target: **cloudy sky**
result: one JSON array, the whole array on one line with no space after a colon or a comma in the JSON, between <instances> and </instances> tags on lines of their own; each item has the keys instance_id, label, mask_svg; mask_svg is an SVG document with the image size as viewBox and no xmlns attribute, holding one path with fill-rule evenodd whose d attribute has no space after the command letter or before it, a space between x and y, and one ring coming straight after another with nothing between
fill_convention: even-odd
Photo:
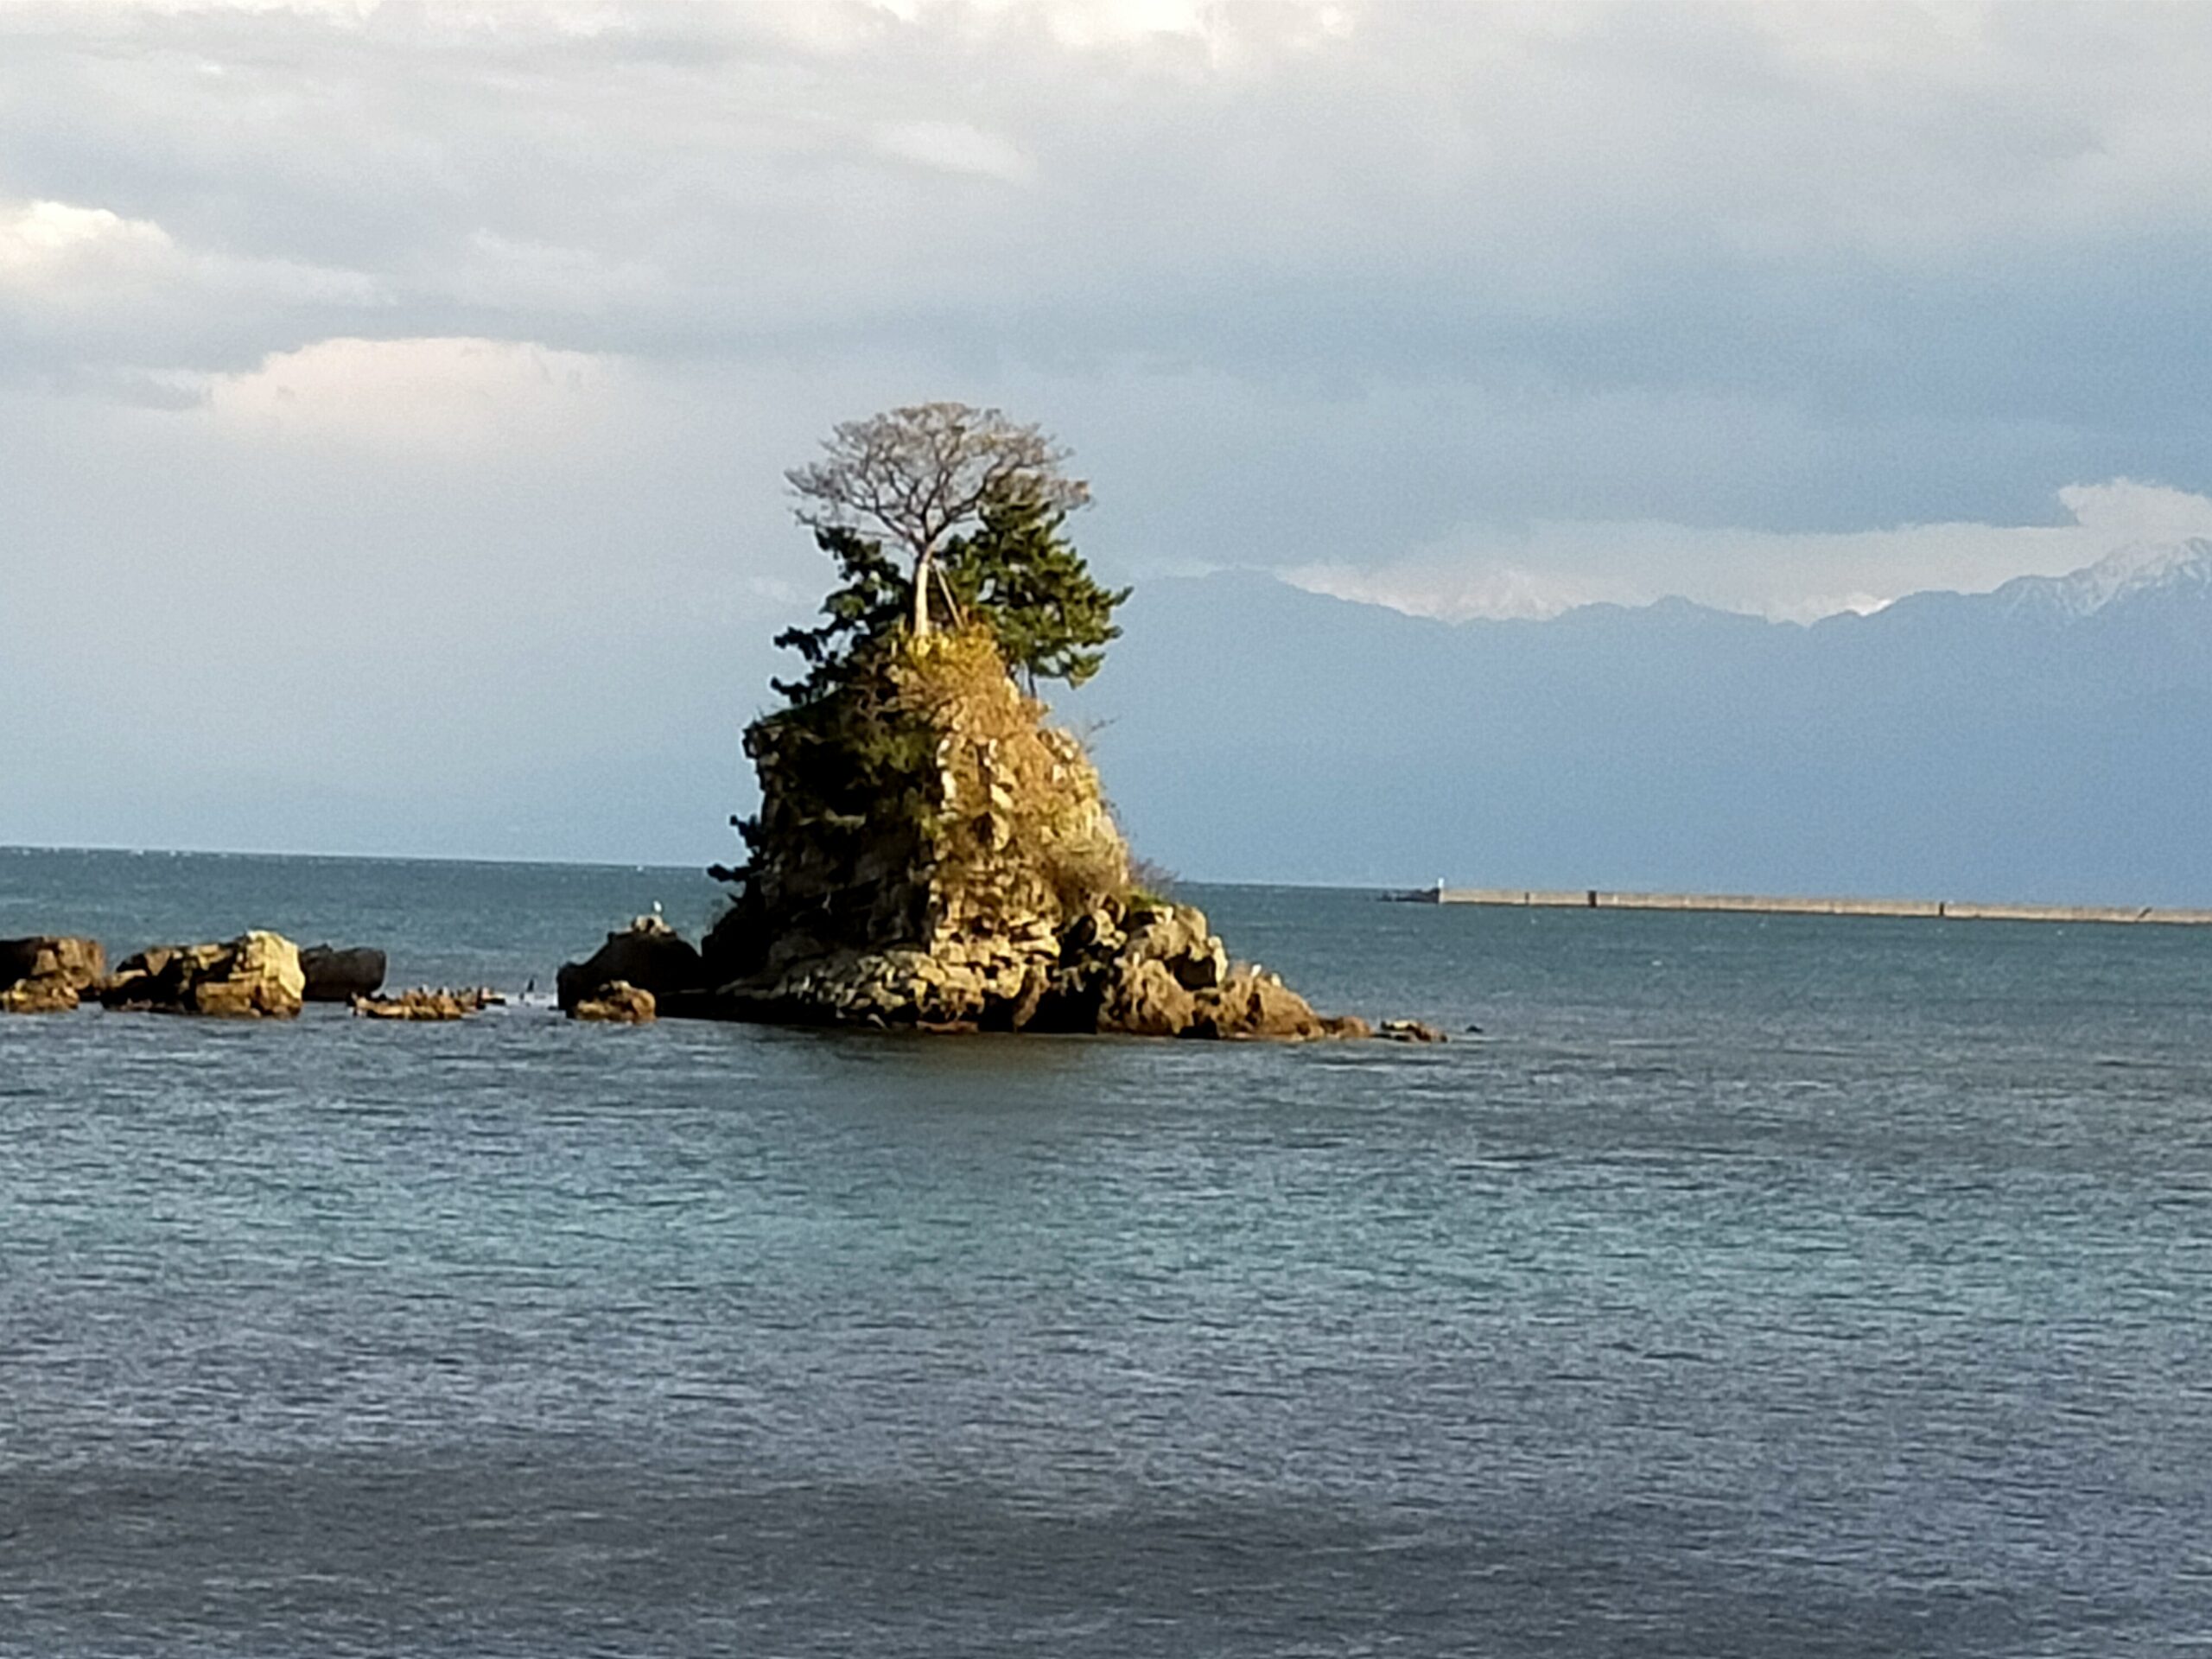
<instances>
[{"instance_id":1,"label":"cloudy sky","mask_svg":"<svg viewBox=\"0 0 2212 1659\"><path fill-rule=\"evenodd\" d=\"M0 0L0 646L17 703L0 730L0 840L696 859L720 855L772 629L810 604L823 575L778 481L834 420L929 397L1001 404L1070 442L1097 493L1081 542L1118 577L1260 565L1327 590L1455 616L1669 594L1789 618L2082 564L2125 543L2211 532L2212 8L2180 0L1483 3L1471 0Z\"/></svg>"}]
</instances>

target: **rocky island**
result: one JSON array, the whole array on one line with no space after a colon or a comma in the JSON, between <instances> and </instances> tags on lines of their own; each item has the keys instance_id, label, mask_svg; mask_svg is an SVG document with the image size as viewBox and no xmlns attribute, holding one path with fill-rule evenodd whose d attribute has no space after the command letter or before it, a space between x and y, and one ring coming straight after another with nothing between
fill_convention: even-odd
<instances>
[{"instance_id":1,"label":"rocky island","mask_svg":"<svg viewBox=\"0 0 2212 1659\"><path fill-rule=\"evenodd\" d=\"M760 811L738 823L750 859L716 874L734 887L728 909L696 950L654 918L643 918L560 976L561 1004L572 1013L603 999L604 987L648 993L662 1014L819 1025L1291 1039L1374 1035L1362 1019L1325 1016L1259 965L1234 961L1200 911L1146 888L1082 745L1020 682L1082 679L1097 668L1122 594L1098 588L1062 535L1065 515L1088 492L1058 470L1065 453L995 411L933 404L841 426L820 463L789 474L806 521L844 579L823 606L823 624L780 637L808 665L744 739L762 791Z\"/></svg>"},{"instance_id":2,"label":"rocky island","mask_svg":"<svg viewBox=\"0 0 2212 1659\"><path fill-rule=\"evenodd\" d=\"M655 918L640 918L588 961L563 969L563 1006L576 1008L614 981L652 992L662 1014L806 1024L852 1024L944 1031L1096 1032L1150 1036L1313 1038L1371 1035L1363 1020L1320 1016L1272 973L1233 960L1199 910L1143 891L1082 746L1016 686L988 633L974 626L893 643L847 702L785 712L756 723L747 741L763 787L761 811L744 826L753 859L734 872L732 905L696 950Z\"/></svg>"}]
</instances>

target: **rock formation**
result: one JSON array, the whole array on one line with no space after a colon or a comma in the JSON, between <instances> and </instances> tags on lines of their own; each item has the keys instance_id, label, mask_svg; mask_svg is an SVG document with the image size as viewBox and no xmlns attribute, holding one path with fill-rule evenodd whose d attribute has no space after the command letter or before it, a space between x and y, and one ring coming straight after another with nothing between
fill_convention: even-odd
<instances>
[{"instance_id":1,"label":"rock formation","mask_svg":"<svg viewBox=\"0 0 2212 1659\"><path fill-rule=\"evenodd\" d=\"M503 1003L505 999L487 988L459 990L418 988L391 995L355 995L350 1003L356 1017L407 1022L435 1022L457 1020L474 1015L487 1007Z\"/></svg>"},{"instance_id":2,"label":"rock formation","mask_svg":"<svg viewBox=\"0 0 2212 1659\"><path fill-rule=\"evenodd\" d=\"M25 978L15 982L0 989L0 1014L20 1014L64 1013L76 1009L81 1000L79 992L63 980L50 978Z\"/></svg>"},{"instance_id":3,"label":"rock formation","mask_svg":"<svg viewBox=\"0 0 2212 1659\"><path fill-rule=\"evenodd\" d=\"M608 934L603 945L584 962L563 964L556 975L557 1001L564 1013L572 1012L579 1003L619 981L649 993L659 1000L699 990L706 982L701 953L658 916L640 916L624 929Z\"/></svg>"},{"instance_id":4,"label":"rock formation","mask_svg":"<svg viewBox=\"0 0 2212 1659\"><path fill-rule=\"evenodd\" d=\"M385 952L371 947L337 948L326 944L302 949L299 959L305 982L304 1000L312 1002L351 1002L356 998L374 997L383 986L388 968Z\"/></svg>"},{"instance_id":5,"label":"rock formation","mask_svg":"<svg viewBox=\"0 0 2212 1659\"><path fill-rule=\"evenodd\" d=\"M657 1001L651 992L620 981L599 987L591 995L577 1001L566 1011L570 1019L584 1022L638 1024L652 1023L657 1017Z\"/></svg>"},{"instance_id":6,"label":"rock formation","mask_svg":"<svg viewBox=\"0 0 2212 1659\"><path fill-rule=\"evenodd\" d=\"M265 931L252 931L228 943L154 947L126 959L100 990L100 1000L107 1007L231 1017L293 1017L300 1012L305 983L296 946L279 935Z\"/></svg>"},{"instance_id":7,"label":"rock formation","mask_svg":"<svg viewBox=\"0 0 2212 1659\"><path fill-rule=\"evenodd\" d=\"M28 980L58 980L81 992L95 987L105 976L105 957L99 942L89 938L58 936L38 936L0 941L0 985Z\"/></svg>"},{"instance_id":8,"label":"rock formation","mask_svg":"<svg viewBox=\"0 0 2212 1659\"><path fill-rule=\"evenodd\" d=\"M84 995L98 988L105 975L105 956L99 942L83 938L38 936L0 942L0 1013L18 1014L65 1012L76 1007Z\"/></svg>"},{"instance_id":9,"label":"rock formation","mask_svg":"<svg viewBox=\"0 0 2212 1659\"><path fill-rule=\"evenodd\" d=\"M760 817L744 827L753 856L733 905L703 947L704 991L671 994L666 1012L791 1022L1122 1033L1154 1036L1303 1038L1370 1034L1363 1021L1324 1019L1274 976L1232 961L1200 912L1135 890L1124 844L1080 743L1045 723L1045 708L1016 687L986 633L969 630L893 641L874 673L829 698L760 720L746 734L764 795Z\"/></svg>"}]
</instances>

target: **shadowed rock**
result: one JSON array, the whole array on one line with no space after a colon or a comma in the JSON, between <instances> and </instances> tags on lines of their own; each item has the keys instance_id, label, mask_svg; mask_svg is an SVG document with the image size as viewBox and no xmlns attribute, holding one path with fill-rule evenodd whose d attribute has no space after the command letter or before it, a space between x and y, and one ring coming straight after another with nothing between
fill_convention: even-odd
<instances>
[{"instance_id":1,"label":"shadowed rock","mask_svg":"<svg viewBox=\"0 0 2212 1659\"><path fill-rule=\"evenodd\" d=\"M706 982L701 952L656 915L634 918L627 928L610 933L601 948L584 962L563 964L556 974L557 1001L563 1011L573 1013L581 1001L617 981L649 993L657 1000L696 990Z\"/></svg>"},{"instance_id":2,"label":"shadowed rock","mask_svg":"<svg viewBox=\"0 0 2212 1659\"><path fill-rule=\"evenodd\" d=\"M300 963L305 982L303 1000L312 1002L348 1002L356 998L374 996L383 987L387 969L387 957L382 950L363 946L339 948L326 944L307 948L300 952Z\"/></svg>"}]
</instances>

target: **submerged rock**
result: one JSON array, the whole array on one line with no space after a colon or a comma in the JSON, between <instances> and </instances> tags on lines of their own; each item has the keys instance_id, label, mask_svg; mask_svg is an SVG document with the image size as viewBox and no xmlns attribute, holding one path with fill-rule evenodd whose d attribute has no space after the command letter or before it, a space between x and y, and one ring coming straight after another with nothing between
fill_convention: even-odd
<instances>
[{"instance_id":1,"label":"submerged rock","mask_svg":"<svg viewBox=\"0 0 2212 1659\"><path fill-rule=\"evenodd\" d=\"M324 944L302 950L299 960L305 982L303 1000L312 1002L349 1002L358 998L373 997L381 990L387 971L387 957L382 950L363 946L340 948Z\"/></svg>"},{"instance_id":2,"label":"submerged rock","mask_svg":"<svg viewBox=\"0 0 2212 1659\"><path fill-rule=\"evenodd\" d=\"M100 999L107 1007L228 1017L295 1017L301 1010L305 982L296 945L274 932L255 931L227 943L153 947L126 959L101 989Z\"/></svg>"}]
</instances>

